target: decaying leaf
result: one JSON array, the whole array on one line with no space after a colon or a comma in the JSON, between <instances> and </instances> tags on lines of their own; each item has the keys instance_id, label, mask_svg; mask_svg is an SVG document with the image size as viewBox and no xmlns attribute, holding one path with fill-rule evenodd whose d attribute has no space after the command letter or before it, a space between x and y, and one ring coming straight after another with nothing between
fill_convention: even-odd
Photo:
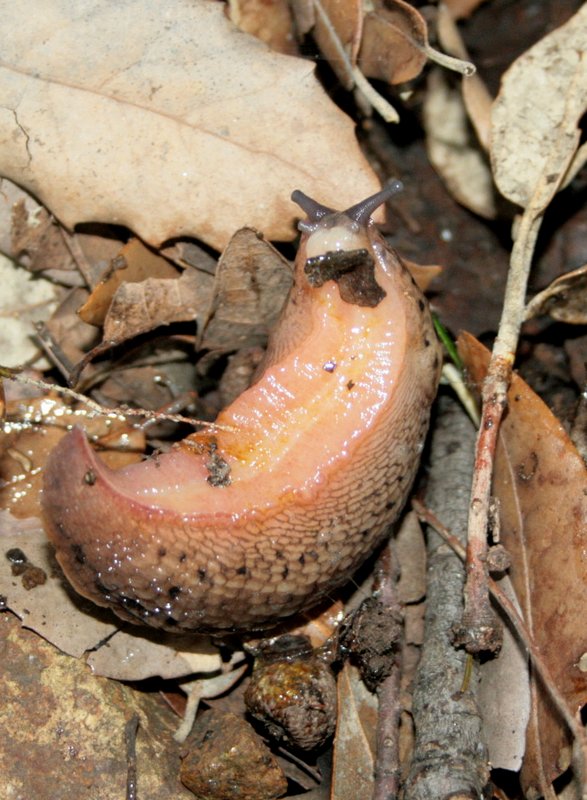
<instances>
[{"instance_id":1,"label":"decaying leaf","mask_svg":"<svg viewBox=\"0 0 587 800\"><path fill-rule=\"evenodd\" d=\"M494 178L501 193L510 200L525 208L530 201L540 178L551 184L562 179L576 150L580 134L578 124L587 106L587 41L585 35L587 20L587 4L583 4L577 13L565 24L547 35L516 60L503 75L501 89L493 107L491 141L491 159ZM575 161L574 170L581 164Z\"/></svg>"},{"instance_id":2,"label":"decaying leaf","mask_svg":"<svg viewBox=\"0 0 587 800\"><path fill-rule=\"evenodd\" d=\"M276 322L292 282L292 269L289 263L252 228L243 228L234 234L219 261L216 273L211 304L201 332L198 345L199 349L222 350L236 350L242 347L253 347L265 344L269 332Z\"/></svg>"},{"instance_id":3,"label":"decaying leaf","mask_svg":"<svg viewBox=\"0 0 587 800\"><path fill-rule=\"evenodd\" d=\"M461 92L451 86L448 78L442 70L435 68L430 72L424 106L424 121L427 137L427 148L431 162L443 178L451 194L466 207L486 218L494 218L496 214L492 175L485 157L470 127Z\"/></svg>"},{"instance_id":4,"label":"decaying leaf","mask_svg":"<svg viewBox=\"0 0 587 800\"><path fill-rule=\"evenodd\" d=\"M220 250L237 226L252 224L274 240L294 237L293 221L298 211L288 196L297 186L324 203L345 207L377 190L378 182L356 143L353 122L334 106L314 77L311 62L274 53L258 40L239 31L225 16L221 3L180 0L165 14L157 0L126 0L121 3L55 0L40 6L32 0L16 4L1 0L3 65L0 74L0 173L28 189L68 227L87 220L125 225L154 246L169 238L194 235Z\"/></svg>"},{"instance_id":5,"label":"decaying leaf","mask_svg":"<svg viewBox=\"0 0 587 800\"><path fill-rule=\"evenodd\" d=\"M500 503L501 539L512 558L511 579L529 629L561 692L574 713L587 702L587 672L582 668L587 652L587 633L584 622L587 604L587 472L584 463L558 421L521 378L514 375L508 395L508 412L502 424L494 472L493 490ZM525 791L544 793L544 779L549 782L562 772L568 762L568 739L566 729L540 685L532 682L533 707L528 728L522 779ZM489 353L469 334L459 338L459 351L473 382L479 387L487 368Z\"/></svg>"},{"instance_id":6,"label":"decaying leaf","mask_svg":"<svg viewBox=\"0 0 587 800\"><path fill-rule=\"evenodd\" d=\"M560 276L551 283L547 288L540 292L527 304L525 316L526 320L542 315L547 314L556 320L572 324L583 325L587 323L587 264L578 269Z\"/></svg>"}]
</instances>

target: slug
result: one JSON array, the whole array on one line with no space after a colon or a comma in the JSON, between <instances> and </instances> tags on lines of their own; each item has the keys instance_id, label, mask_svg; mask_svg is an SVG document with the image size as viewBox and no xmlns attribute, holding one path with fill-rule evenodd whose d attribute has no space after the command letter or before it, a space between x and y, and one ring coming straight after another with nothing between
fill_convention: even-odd
<instances>
[{"instance_id":1,"label":"slug","mask_svg":"<svg viewBox=\"0 0 587 800\"><path fill-rule=\"evenodd\" d=\"M107 468L91 447L82 429L76 428L63 437L48 459L44 478L43 505L47 531L63 571L77 592L129 621L177 631L259 631L314 605L346 581L385 537L401 509L418 466L439 377L441 358L427 303L399 257L382 239L370 214L402 186L396 180L372 197L341 213L331 210L296 190L291 197L308 216L299 225L302 235L294 269L294 282L279 321L271 336L261 372L255 383L219 414L216 427L192 434L165 453L117 471Z\"/></svg>"}]
</instances>

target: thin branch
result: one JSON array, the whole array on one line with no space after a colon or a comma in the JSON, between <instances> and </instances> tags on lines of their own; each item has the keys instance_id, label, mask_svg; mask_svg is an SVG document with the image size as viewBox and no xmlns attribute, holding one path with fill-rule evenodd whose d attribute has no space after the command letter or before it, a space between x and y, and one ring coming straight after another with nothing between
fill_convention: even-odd
<instances>
[{"instance_id":1,"label":"thin branch","mask_svg":"<svg viewBox=\"0 0 587 800\"><path fill-rule=\"evenodd\" d=\"M583 786L587 786L587 776L586 772L587 758L587 733L578 716L573 713L564 697L560 692L549 668L535 644L531 633L516 607L493 579L489 577L488 584L490 593L508 618L513 628L527 651L536 672L578 745L580 754L580 766ZM417 499L412 499L412 506L421 521L432 527L452 549L464 563L467 557L466 551L459 540L445 527L435 514Z\"/></svg>"}]
</instances>

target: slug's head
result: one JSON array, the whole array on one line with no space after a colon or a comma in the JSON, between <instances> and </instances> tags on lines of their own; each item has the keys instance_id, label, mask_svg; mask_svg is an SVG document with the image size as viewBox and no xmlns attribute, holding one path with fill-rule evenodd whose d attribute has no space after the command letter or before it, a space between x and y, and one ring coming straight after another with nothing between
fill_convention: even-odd
<instances>
[{"instance_id":1,"label":"slug's head","mask_svg":"<svg viewBox=\"0 0 587 800\"><path fill-rule=\"evenodd\" d=\"M317 202L298 190L292 193L291 198L307 214L307 219L299 222L298 227L306 236L306 251L309 258L331 251L353 251L365 247L365 234L371 220L371 215L377 208L403 189L401 181L394 179L386 184L382 190L344 211L338 212Z\"/></svg>"},{"instance_id":2,"label":"slug's head","mask_svg":"<svg viewBox=\"0 0 587 800\"><path fill-rule=\"evenodd\" d=\"M319 287L331 279L338 284L341 299L348 303L375 308L386 294L377 281L376 266L379 261L382 242L374 231L371 215L373 211L403 188L400 180L391 180L381 191L344 211L337 212L316 202L298 190L294 191L291 197L307 214L307 219L299 222L299 228L304 234L298 255L300 265L310 286ZM379 244L374 246L378 238Z\"/></svg>"}]
</instances>

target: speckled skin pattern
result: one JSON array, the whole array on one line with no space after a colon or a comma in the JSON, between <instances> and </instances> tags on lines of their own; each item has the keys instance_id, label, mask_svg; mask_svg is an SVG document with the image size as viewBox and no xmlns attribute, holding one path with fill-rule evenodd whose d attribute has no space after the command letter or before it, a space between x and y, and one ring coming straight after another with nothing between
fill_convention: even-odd
<instances>
[{"instance_id":1,"label":"speckled skin pattern","mask_svg":"<svg viewBox=\"0 0 587 800\"><path fill-rule=\"evenodd\" d=\"M332 214L307 223L296 262L294 286L272 338L261 378L219 415L217 431L196 433L163 455L115 472L105 466L80 428L68 433L53 451L46 467L43 500L48 535L67 578L79 593L130 621L178 631L259 631L315 604L348 579L385 536L404 503L418 465L439 377L441 355L426 301L400 260L379 235L372 221L358 223L341 214ZM375 279L387 295L373 309L342 301L335 280L316 288L310 287L304 273L305 259L330 250L367 248L375 262ZM223 485L211 485L211 453L230 469Z\"/></svg>"}]
</instances>

